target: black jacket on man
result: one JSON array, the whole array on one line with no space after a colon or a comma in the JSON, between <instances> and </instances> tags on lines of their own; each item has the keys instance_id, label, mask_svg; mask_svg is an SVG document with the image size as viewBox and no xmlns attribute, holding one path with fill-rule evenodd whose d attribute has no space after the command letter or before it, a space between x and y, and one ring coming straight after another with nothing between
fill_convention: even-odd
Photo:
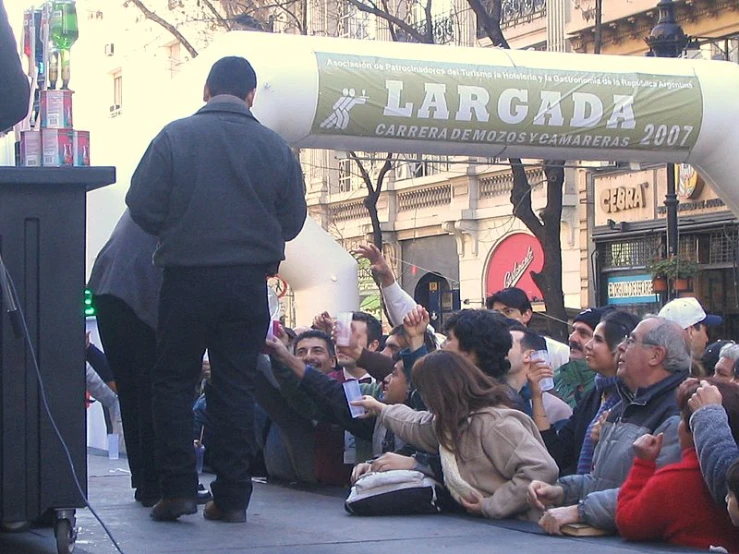
<instances>
[{"instance_id":1,"label":"black jacket on man","mask_svg":"<svg viewBox=\"0 0 739 554\"><path fill-rule=\"evenodd\" d=\"M28 113L30 89L28 79L24 72L17 52L15 39L2 0L0 0L0 83L2 83L2 94L0 98L0 134L25 117Z\"/></svg>"},{"instance_id":2,"label":"black jacket on man","mask_svg":"<svg viewBox=\"0 0 739 554\"><path fill-rule=\"evenodd\" d=\"M301 231L306 215L302 170L292 151L279 136L259 123L243 101L227 94L213 98L193 116L175 121L167 125L152 142L133 176L126 200L133 219L147 232L159 237L159 246L153 258L158 266L190 266L277 265L284 257L284 243L294 238ZM278 186L266 187L265 182L278 183ZM172 168L173 159L179 160L177 166ZM202 163L213 158L214 164Z\"/></svg>"}]
</instances>

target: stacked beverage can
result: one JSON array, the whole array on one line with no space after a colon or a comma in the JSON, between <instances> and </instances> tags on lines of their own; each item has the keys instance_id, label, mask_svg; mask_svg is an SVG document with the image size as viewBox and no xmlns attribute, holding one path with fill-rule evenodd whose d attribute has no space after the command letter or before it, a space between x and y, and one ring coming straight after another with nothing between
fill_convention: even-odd
<instances>
[{"instance_id":1,"label":"stacked beverage can","mask_svg":"<svg viewBox=\"0 0 739 554\"><path fill-rule=\"evenodd\" d=\"M23 130L21 134L20 148L21 164L27 167L41 167L43 160L43 156L41 140L41 132L36 130Z\"/></svg>"},{"instance_id":2,"label":"stacked beverage can","mask_svg":"<svg viewBox=\"0 0 739 554\"><path fill-rule=\"evenodd\" d=\"M21 135L21 165L29 167L39 166L56 167L90 166L90 139L88 131L81 131L73 129L72 108L72 91L67 89L55 90L50 89L40 91L40 130L23 131Z\"/></svg>"}]
</instances>

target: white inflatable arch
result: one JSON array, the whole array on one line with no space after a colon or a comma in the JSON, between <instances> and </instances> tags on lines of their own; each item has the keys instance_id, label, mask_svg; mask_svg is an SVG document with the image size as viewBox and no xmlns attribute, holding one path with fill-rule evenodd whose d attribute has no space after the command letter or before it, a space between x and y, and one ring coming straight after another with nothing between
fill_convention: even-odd
<instances>
[{"instance_id":1,"label":"white inflatable arch","mask_svg":"<svg viewBox=\"0 0 739 554\"><path fill-rule=\"evenodd\" d=\"M233 31L223 36L201 53L174 83L179 99L177 117L189 114L202 103L202 86L211 64L225 55L245 56L254 65L259 81L254 108L257 117L295 147L479 156L644 162L686 162L696 167L735 214L739 215L739 130L739 65L726 62L513 51L493 48L469 48ZM287 246L287 258L280 271L295 290L300 323L326 308L333 312L357 308L356 262L309 218L303 233Z\"/></svg>"}]
</instances>

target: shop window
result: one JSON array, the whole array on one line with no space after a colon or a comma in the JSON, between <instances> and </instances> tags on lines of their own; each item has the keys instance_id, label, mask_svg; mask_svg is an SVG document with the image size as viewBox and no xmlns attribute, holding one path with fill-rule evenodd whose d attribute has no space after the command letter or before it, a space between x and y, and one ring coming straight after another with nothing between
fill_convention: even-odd
<instances>
[{"instance_id":1,"label":"shop window","mask_svg":"<svg viewBox=\"0 0 739 554\"><path fill-rule=\"evenodd\" d=\"M644 266L650 261L660 255L661 247L658 237L650 237L646 238L629 241L611 242L603 244L601 248L604 269L609 268L629 268L637 266Z\"/></svg>"}]
</instances>

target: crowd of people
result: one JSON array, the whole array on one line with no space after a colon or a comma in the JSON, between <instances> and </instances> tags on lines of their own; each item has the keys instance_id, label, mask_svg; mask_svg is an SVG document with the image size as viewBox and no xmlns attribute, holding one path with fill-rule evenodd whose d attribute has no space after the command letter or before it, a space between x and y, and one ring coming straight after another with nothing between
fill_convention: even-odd
<instances>
[{"instance_id":1,"label":"crowd of people","mask_svg":"<svg viewBox=\"0 0 739 554\"><path fill-rule=\"evenodd\" d=\"M195 115L168 125L153 141L133 177L126 212L95 262L91 279L101 339L115 377L136 500L150 507L153 520L170 521L198 511L196 452L205 452L204 466L215 475L203 514L206 519L230 523L245 522L253 474L261 469L271 480L345 486L393 471L414 471L438 484L438 508L495 519L514 518L537 522L547 533L561 534L582 526L634 540L661 540L680 545L738 552L739 434L739 347L729 340L708 345L707 327L721 323L693 298L673 299L659 313L641 318L610 306L585 309L574 318L567 345L531 329L533 310L525 291L512 287L493 292L483 309L463 309L447 317L443 329L433 329L428 312L401 289L380 250L372 245L358 247L379 283L391 328L385 335L380 321L368 313L352 312L348 343L336 344L337 314L317 313L310 328L276 329L268 336L266 276L274 274L284 254L284 242L298 234L306 213L299 165L287 146L250 115L257 78L246 59L229 57L214 64L205 86L206 106ZM352 387L359 389L359 397L346 398ZM202 374L206 351L209 373Z\"/></svg>"}]
</instances>

